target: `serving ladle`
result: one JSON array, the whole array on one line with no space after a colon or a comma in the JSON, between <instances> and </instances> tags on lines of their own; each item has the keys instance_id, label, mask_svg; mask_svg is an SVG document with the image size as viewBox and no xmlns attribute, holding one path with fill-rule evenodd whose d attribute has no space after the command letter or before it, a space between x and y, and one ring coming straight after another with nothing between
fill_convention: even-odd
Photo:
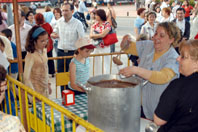
<instances>
[{"instance_id":1,"label":"serving ladle","mask_svg":"<svg viewBox=\"0 0 198 132\"><path fill-rule=\"evenodd\" d=\"M121 45L123 45L121 48L120 53L124 50L128 49L131 39L130 35L125 35L122 40L121 43ZM117 57L119 57L119 53L116 57L113 57L113 61L115 65L116 63L118 70L119 70L125 67L123 67L123 62ZM120 78L127 78L123 75L120 75Z\"/></svg>"},{"instance_id":2,"label":"serving ladle","mask_svg":"<svg viewBox=\"0 0 198 132\"><path fill-rule=\"evenodd\" d=\"M129 36L128 34L124 36L121 42L121 45L123 45L121 48L120 53L124 50L128 49L131 39L130 34ZM123 65L123 62L117 57L119 57L119 53L116 57L113 57L113 62L118 66Z\"/></svg>"}]
</instances>

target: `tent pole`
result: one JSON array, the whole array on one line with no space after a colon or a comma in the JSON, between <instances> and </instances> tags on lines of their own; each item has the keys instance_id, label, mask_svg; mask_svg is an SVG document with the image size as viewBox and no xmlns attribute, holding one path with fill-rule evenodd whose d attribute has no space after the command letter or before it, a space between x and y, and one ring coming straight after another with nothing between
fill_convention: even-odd
<instances>
[{"instance_id":1,"label":"tent pole","mask_svg":"<svg viewBox=\"0 0 198 132\"><path fill-rule=\"evenodd\" d=\"M23 81L23 73L22 58L21 48L20 33L20 29L19 31L20 27L19 22L18 18L19 20L19 15L22 15L20 14L19 13L17 0L13 0L12 2L13 2L14 18L15 28L16 44L17 49L18 63L18 67L19 79L22 83ZM25 92L22 88L21 90L22 106L23 114L22 112L23 120L23 124L26 131L28 132L27 120L26 115L25 97Z\"/></svg>"}]
</instances>

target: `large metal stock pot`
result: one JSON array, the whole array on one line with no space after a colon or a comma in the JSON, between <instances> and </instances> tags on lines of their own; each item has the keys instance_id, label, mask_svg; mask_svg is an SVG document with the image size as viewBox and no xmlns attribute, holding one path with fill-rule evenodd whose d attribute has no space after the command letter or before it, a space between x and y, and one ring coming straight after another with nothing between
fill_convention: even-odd
<instances>
[{"instance_id":1,"label":"large metal stock pot","mask_svg":"<svg viewBox=\"0 0 198 132\"><path fill-rule=\"evenodd\" d=\"M119 75L99 75L101 76L96 76L89 79L88 82L86 86L82 86L86 91L88 95L88 121L106 132L139 132L140 130L140 119L141 93L140 95L141 90L140 86L142 85L141 80L137 78L133 77L121 79ZM127 88L103 88L92 85L92 83L97 82L99 82L103 80L112 80L115 79L123 81L137 84L136 86Z\"/></svg>"}]
</instances>

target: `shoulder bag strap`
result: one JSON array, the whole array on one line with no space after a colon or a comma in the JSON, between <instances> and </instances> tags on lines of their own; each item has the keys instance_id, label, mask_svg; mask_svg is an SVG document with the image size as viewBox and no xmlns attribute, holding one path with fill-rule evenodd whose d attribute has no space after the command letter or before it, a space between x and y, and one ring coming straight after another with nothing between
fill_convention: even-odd
<instances>
[{"instance_id":1,"label":"shoulder bag strap","mask_svg":"<svg viewBox=\"0 0 198 132\"><path fill-rule=\"evenodd\" d=\"M111 33L113 32L113 29L111 25L109 26L111 26L111 30L108 32ZM105 22L104 29L106 26L106 25L110 22Z\"/></svg>"},{"instance_id":2,"label":"shoulder bag strap","mask_svg":"<svg viewBox=\"0 0 198 132\"><path fill-rule=\"evenodd\" d=\"M112 19L112 13L110 9L109 9L111 17Z\"/></svg>"}]
</instances>

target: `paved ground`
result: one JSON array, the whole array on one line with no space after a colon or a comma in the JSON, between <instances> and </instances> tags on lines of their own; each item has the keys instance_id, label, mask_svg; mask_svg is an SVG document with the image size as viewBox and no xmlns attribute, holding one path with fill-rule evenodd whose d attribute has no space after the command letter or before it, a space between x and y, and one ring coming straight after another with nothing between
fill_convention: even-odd
<instances>
[{"instance_id":1,"label":"paved ground","mask_svg":"<svg viewBox=\"0 0 198 132\"><path fill-rule=\"evenodd\" d=\"M128 4L130 5L117 5L113 6L116 13L117 17L136 17L137 16L136 13L135 5L134 4L132 5ZM98 9L101 9L99 8L106 10L107 10L107 6L98 6ZM38 10L37 8L37 12L44 12L44 9L43 8L39 8ZM90 7L88 8L90 12L93 8L91 7Z\"/></svg>"},{"instance_id":2,"label":"paved ground","mask_svg":"<svg viewBox=\"0 0 198 132\"><path fill-rule=\"evenodd\" d=\"M116 13L117 17L136 17L137 16L136 13L135 5L129 5L131 4L127 5L117 5L113 6L114 9ZM107 10L107 6L100 6L97 8L103 8L101 9Z\"/></svg>"}]
</instances>

